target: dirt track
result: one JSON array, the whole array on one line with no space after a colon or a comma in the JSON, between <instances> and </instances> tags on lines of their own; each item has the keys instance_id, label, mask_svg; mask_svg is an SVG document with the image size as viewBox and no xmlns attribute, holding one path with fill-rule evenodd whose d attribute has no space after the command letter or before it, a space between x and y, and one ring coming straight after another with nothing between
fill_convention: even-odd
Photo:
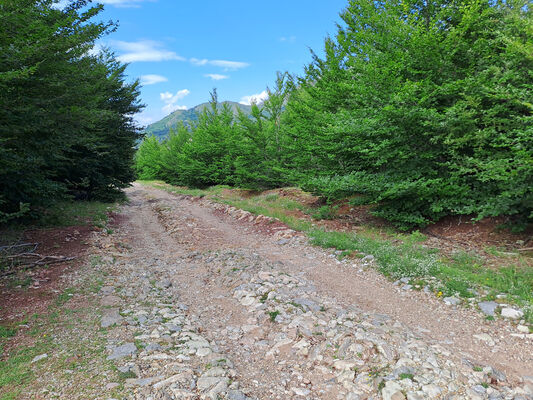
<instances>
[{"instance_id":1,"label":"dirt track","mask_svg":"<svg viewBox=\"0 0 533 400\"><path fill-rule=\"evenodd\" d=\"M132 252L113 266L116 281L107 283L127 294L126 283L147 273L154 277L163 292L171 289L191 320L191 329L210 343L209 350L192 353L190 376L198 375L197 369L213 363L212 353L231 361L231 368L212 379L213 387L195 388L187 395L182 392L177 396L225 396L232 384L234 396L246 395L253 398L288 398L294 396L310 398L365 398L384 388L384 396L409 394L409 398L443 398L449 395L485 398L499 393L510 398L522 391L522 377L533 372L532 344L530 340L511 336L512 328L505 322L486 322L478 312L449 306L424 293L403 291L368 268L348 263L341 263L324 250L306 245L305 239L286 230L275 236L264 233L269 221L258 222L247 215L201 200L194 200L137 185L129 191L131 203L122 210L125 218L120 235L128 240ZM139 398L163 394L174 397L178 389L169 383L165 390L138 389ZM156 367L140 367L143 378L157 376L154 382L163 378L164 364ZM487 389L479 385L485 382L494 384ZM129 330L122 328L121 338Z\"/></svg>"},{"instance_id":2,"label":"dirt track","mask_svg":"<svg viewBox=\"0 0 533 400\"><path fill-rule=\"evenodd\" d=\"M68 393L70 398L201 399L405 399L529 399L533 391L533 355L531 338L512 336L517 329L505 320L486 321L478 311L446 305L432 294L403 289L387 280L359 260L338 261L333 253L308 245L304 237L274 221L202 199L192 199L136 184L128 193L130 201L117 216L119 223L113 234L97 236L89 253L102 261L97 268L106 278L96 298L106 343L105 357L119 369L123 383L114 383L110 374L102 382L101 396L68 392L71 381L55 392Z\"/></svg>"}]
</instances>

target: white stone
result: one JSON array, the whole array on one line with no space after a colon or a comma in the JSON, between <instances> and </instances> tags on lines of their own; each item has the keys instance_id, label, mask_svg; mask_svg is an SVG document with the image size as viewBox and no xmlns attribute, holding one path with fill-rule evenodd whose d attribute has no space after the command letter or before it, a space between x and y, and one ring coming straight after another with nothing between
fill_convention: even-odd
<instances>
[{"instance_id":1,"label":"white stone","mask_svg":"<svg viewBox=\"0 0 533 400\"><path fill-rule=\"evenodd\" d=\"M44 359L48 357L49 356L45 353L46 354L42 354L37 356L32 359L31 363L34 363Z\"/></svg>"},{"instance_id":2,"label":"white stone","mask_svg":"<svg viewBox=\"0 0 533 400\"><path fill-rule=\"evenodd\" d=\"M501 309L501 313L502 317L512 319L518 319L522 317L524 315L522 311L518 310L508 307Z\"/></svg>"},{"instance_id":3,"label":"white stone","mask_svg":"<svg viewBox=\"0 0 533 400\"><path fill-rule=\"evenodd\" d=\"M406 397L402 394L402 388L397 382L393 381L387 381L382 391L382 394L383 400L398 400Z\"/></svg>"}]
</instances>

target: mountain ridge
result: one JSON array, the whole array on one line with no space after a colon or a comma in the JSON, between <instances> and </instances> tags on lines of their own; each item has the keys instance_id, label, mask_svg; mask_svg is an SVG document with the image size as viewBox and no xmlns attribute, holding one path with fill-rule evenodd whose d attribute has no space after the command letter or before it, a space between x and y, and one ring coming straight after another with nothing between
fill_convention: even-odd
<instances>
[{"instance_id":1,"label":"mountain ridge","mask_svg":"<svg viewBox=\"0 0 533 400\"><path fill-rule=\"evenodd\" d=\"M144 130L145 136L155 136L159 139L163 139L167 137L171 128L175 127L180 122L187 124L197 121L199 115L204 109L210 105L209 101L195 106L186 110L178 110L174 111L160 120L149 125ZM217 103L217 107L220 108L225 104L229 104L235 115L237 115L237 110L239 109L248 115L251 113L251 106L231 101L225 101Z\"/></svg>"}]
</instances>

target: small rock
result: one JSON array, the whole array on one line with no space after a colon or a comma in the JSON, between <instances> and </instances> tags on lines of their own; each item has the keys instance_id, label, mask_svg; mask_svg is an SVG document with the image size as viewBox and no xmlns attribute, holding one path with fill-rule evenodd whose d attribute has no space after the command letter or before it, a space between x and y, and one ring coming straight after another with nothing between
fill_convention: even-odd
<instances>
[{"instance_id":1,"label":"small rock","mask_svg":"<svg viewBox=\"0 0 533 400\"><path fill-rule=\"evenodd\" d=\"M372 255L365 255L367 256L363 257L361 261L364 263L370 263L374 261L375 259L376 258Z\"/></svg>"},{"instance_id":2,"label":"small rock","mask_svg":"<svg viewBox=\"0 0 533 400\"><path fill-rule=\"evenodd\" d=\"M239 390L229 390L227 394L227 399L230 400L246 400L247 398L244 394L244 393Z\"/></svg>"},{"instance_id":3,"label":"small rock","mask_svg":"<svg viewBox=\"0 0 533 400\"><path fill-rule=\"evenodd\" d=\"M396 382L392 381L388 381L382 390L382 394L383 400L401 400L405 399L405 397L402 392L402 387Z\"/></svg>"},{"instance_id":4,"label":"small rock","mask_svg":"<svg viewBox=\"0 0 533 400\"><path fill-rule=\"evenodd\" d=\"M310 394L310 390L303 388L293 388L291 389L296 395L300 396L304 396L304 397L309 395Z\"/></svg>"},{"instance_id":5,"label":"small rock","mask_svg":"<svg viewBox=\"0 0 533 400\"><path fill-rule=\"evenodd\" d=\"M514 309L515 308L506 307L501 310L501 313L502 317L512 319L518 319L522 317L524 315L522 311Z\"/></svg>"},{"instance_id":6,"label":"small rock","mask_svg":"<svg viewBox=\"0 0 533 400\"><path fill-rule=\"evenodd\" d=\"M44 359L48 357L49 356L45 353L46 354L42 354L37 356L33 358L31 362L32 364L39 361Z\"/></svg>"},{"instance_id":7,"label":"small rock","mask_svg":"<svg viewBox=\"0 0 533 400\"><path fill-rule=\"evenodd\" d=\"M429 398L437 398L440 394L442 391L443 390L436 385L434 384L428 384L430 385L426 385L422 386L422 390L428 397Z\"/></svg>"},{"instance_id":8,"label":"small rock","mask_svg":"<svg viewBox=\"0 0 533 400\"><path fill-rule=\"evenodd\" d=\"M124 345L118 346L114 348L112 354L106 358L109 360L111 360L118 359L133 355L137 352L137 349L134 343L125 343Z\"/></svg>"},{"instance_id":9,"label":"small rock","mask_svg":"<svg viewBox=\"0 0 533 400\"><path fill-rule=\"evenodd\" d=\"M116 289L112 286L105 286L101 288L100 292L105 295L107 295L112 294L115 290Z\"/></svg>"},{"instance_id":10,"label":"small rock","mask_svg":"<svg viewBox=\"0 0 533 400\"><path fill-rule=\"evenodd\" d=\"M486 315L491 316L495 316L495 311L499 304L493 301L485 301L487 302L482 302L478 303L478 305L481 311Z\"/></svg>"},{"instance_id":11,"label":"small rock","mask_svg":"<svg viewBox=\"0 0 533 400\"><path fill-rule=\"evenodd\" d=\"M104 314L101 321L101 327L106 328L111 326L117 324L123 320L123 318L119 313L119 309L115 308L113 309L109 309L104 311Z\"/></svg>"},{"instance_id":12,"label":"small rock","mask_svg":"<svg viewBox=\"0 0 533 400\"><path fill-rule=\"evenodd\" d=\"M529 333L529 328L527 326L523 325L518 325L517 328L518 331L524 333Z\"/></svg>"},{"instance_id":13,"label":"small rock","mask_svg":"<svg viewBox=\"0 0 533 400\"><path fill-rule=\"evenodd\" d=\"M110 382L112 383L108 383L105 387L106 390L112 390L120 386L119 384L115 382Z\"/></svg>"},{"instance_id":14,"label":"small rock","mask_svg":"<svg viewBox=\"0 0 533 400\"><path fill-rule=\"evenodd\" d=\"M166 289L172 286L172 284L170 280L166 279L161 281L160 281L156 283L156 287L160 288L161 289Z\"/></svg>"},{"instance_id":15,"label":"small rock","mask_svg":"<svg viewBox=\"0 0 533 400\"><path fill-rule=\"evenodd\" d=\"M113 295L105 295L101 300L101 305L104 306L116 306L120 304L121 302L121 298L117 296Z\"/></svg>"},{"instance_id":16,"label":"small rock","mask_svg":"<svg viewBox=\"0 0 533 400\"><path fill-rule=\"evenodd\" d=\"M455 297L447 297L443 298L444 303L448 305L457 305L461 303L461 300Z\"/></svg>"},{"instance_id":17,"label":"small rock","mask_svg":"<svg viewBox=\"0 0 533 400\"><path fill-rule=\"evenodd\" d=\"M474 338L485 342L490 346L494 346L495 344L495 343L492 337L489 335L485 333L481 333L483 334L479 334L473 335Z\"/></svg>"},{"instance_id":18,"label":"small rock","mask_svg":"<svg viewBox=\"0 0 533 400\"><path fill-rule=\"evenodd\" d=\"M161 349L161 345L160 345L157 343L151 343L145 347L145 351L149 352L156 351Z\"/></svg>"},{"instance_id":19,"label":"small rock","mask_svg":"<svg viewBox=\"0 0 533 400\"><path fill-rule=\"evenodd\" d=\"M208 355L212 352L210 348L200 348L196 351L196 355L200 357L204 357Z\"/></svg>"}]
</instances>

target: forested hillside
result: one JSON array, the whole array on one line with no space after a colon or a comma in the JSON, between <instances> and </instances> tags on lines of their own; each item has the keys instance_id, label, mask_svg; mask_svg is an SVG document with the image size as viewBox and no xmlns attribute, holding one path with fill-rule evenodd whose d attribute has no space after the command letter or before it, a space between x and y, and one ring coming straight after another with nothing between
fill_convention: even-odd
<instances>
[{"instance_id":1,"label":"forested hillside","mask_svg":"<svg viewBox=\"0 0 533 400\"><path fill-rule=\"evenodd\" d=\"M160 139L164 139L169 136L170 131L180 123L190 126L197 121L199 116L209 105L209 103L203 103L186 110L176 110L159 121L156 122L149 125L145 128L144 133L147 136L155 136ZM239 109L246 114L250 114L251 106L229 101L225 101L218 104L218 108L222 108L224 104L228 104L236 116Z\"/></svg>"},{"instance_id":2,"label":"forested hillside","mask_svg":"<svg viewBox=\"0 0 533 400\"><path fill-rule=\"evenodd\" d=\"M351 0L342 12L336 35L326 38L324 58L314 55L303 76L280 74L268 100L260 106L252 106L251 117L240 114L236 118L228 108L217 109L214 96L212 106L203 112L192 128L181 126L163 142L147 137L136 155L138 176L143 179L161 179L174 184L197 186L224 184L257 189L296 184L330 199L352 196L354 204L373 204L373 212L404 228L426 225L447 215L472 215L478 218L501 215L512 216L516 223L524 225L533 219L533 28L530 4L524 0L507 2L471 1L440 1L436 2Z\"/></svg>"},{"instance_id":3,"label":"forested hillside","mask_svg":"<svg viewBox=\"0 0 533 400\"><path fill-rule=\"evenodd\" d=\"M42 208L60 199L70 198L111 200L135 177L132 162L135 143L142 137L132 117L142 108L138 101L138 82L125 83L125 66L116 60L112 53L105 51L95 55L91 52L96 41L116 29L116 24L93 21L102 9L101 5L91 6L89 1L82 0L74 1L61 10L53 0L3 0L0 7L0 223L15 217L37 215Z\"/></svg>"}]
</instances>

